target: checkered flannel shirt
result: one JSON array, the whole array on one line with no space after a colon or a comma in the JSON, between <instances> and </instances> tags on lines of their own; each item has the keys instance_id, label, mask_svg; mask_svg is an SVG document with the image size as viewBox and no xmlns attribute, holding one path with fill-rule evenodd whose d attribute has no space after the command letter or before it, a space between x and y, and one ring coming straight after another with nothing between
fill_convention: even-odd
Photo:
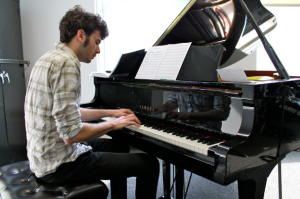
<instances>
[{"instance_id":1,"label":"checkered flannel shirt","mask_svg":"<svg viewBox=\"0 0 300 199\"><path fill-rule=\"evenodd\" d=\"M73 161L81 154L91 150L91 147L78 143L66 145L62 139L69 139L77 135L82 130L82 122L80 118L80 103L81 87L80 64L78 59L72 50L60 42L55 44L55 49L48 52L39 59L34 66L31 73L27 89L24 110L25 108L25 117L27 141L27 155L30 162L30 167L37 177L42 177L50 173L55 172L58 167L64 163Z\"/></svg>"}]
</instances>

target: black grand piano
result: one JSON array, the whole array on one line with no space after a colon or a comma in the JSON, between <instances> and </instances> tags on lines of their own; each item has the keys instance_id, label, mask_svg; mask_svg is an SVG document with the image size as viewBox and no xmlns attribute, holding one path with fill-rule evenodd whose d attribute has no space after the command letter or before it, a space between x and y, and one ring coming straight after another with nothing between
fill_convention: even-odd
<instances>
[{"instance_id":1,"label":"black grand piano","mask_svg":"<svg viewBox=\"0 0 300 199\"><path fill-rule=\"evenodd\" d=\"M188 42L192 42L192 46L205 49L216 55L215 62L218 68L224 68L244 58L256 48L260 42L264 45L281 79L246 83L218 81L217 72L214 80L207 80L202 76L198 79L196 74L179 78L175 81L167 80L142 80L131 77L103 78L95 77L94 82L96 89L94 99L89 104L82 104L82 107L92 108L109 109L127 108L133 110L143 125L139 128L129 126L121 130L124 132L111 132L112 138L120 138L137 148L153 155L163 160L164 178L164 198L170 198L170 163L176 166L176 198L183 198L183 170L187 170L222 185L227 185L238 180L239 198L263 198L267 178L274 167L290 152L300 148L300 127L299 123L300 111L300 79L291 79L285 70L276 54L264 36L271 32L276 27L276 18L257 0L191 0L178 16L157 41L154 46ZM203 67L205 57L201 56L196 64L201 66L204 74L209 65ZM226 51L221 56L217 57L216 48L222 48ZM114 118L102 118L106 121Z\"/></svg>"}]
</instances>

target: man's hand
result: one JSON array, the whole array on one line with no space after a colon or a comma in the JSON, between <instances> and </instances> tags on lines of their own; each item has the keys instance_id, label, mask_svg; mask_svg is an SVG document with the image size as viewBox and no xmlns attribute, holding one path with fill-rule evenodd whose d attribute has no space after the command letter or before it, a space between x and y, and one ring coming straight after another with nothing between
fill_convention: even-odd
<instances>
[{"instance_id":1,"label":"man's hand","mask_svg":"<svg viewBox=\"0 0 300 199\"><path fill-rule=\"evenodd\" d=\"M178 112L170 111L166 114L165 119L175 119L176 123L178 120L186 120L190 118L190 113L184 113Z\"/></svg>"},{"instance_id":2,"label":"man's hand","mask_svg":"<svg viewBox=\"0 0 300 199\"><path fill-rule=\"evenodd\" d=\"M153 107L151 108L155 111L152 112L155 114L159 114L165 112L167 110L165 105L162 105Z\"/></svg>"},{"instance_id":3,"label":"man's hand","mask_svg":"<svg viewBox=\"0 0 300 199\"><path fill-rule=\"evenodd\" d=\"M131 110L127 109L120 109L116 110L111 110L111 117L113 117L118 118L122 116L126 116L134 114Z\"/></svg>"},{"instance_id":4,"label":"man's hand","mask_svg":"<svg viewBox=\"0 0 300 199\"><path fill-rule=\"evenodd\" d=\"M130 114L126 116L121 116L116 119L110 121L97 123L83 123L83 126L81 131L74 137L70 139L64 139L64 142L67 144L77 143L80 142L92 140L97 138L105 134L110 131L120 129L130 125L134 125L138 127L140 127L141 122L139 120L134 114ZM116 111L116 116L121 113L119 112L121 111ZM123 114L129 113L128 112L128 111L124 111Z\"/></svg>"},{"instance_id":5,"label":"man's hand","mask_svg":"<svg viewBox=\"0 0 300 199\"><path fill-rule=\"evenodd\" d=\"M114 125L113 130L115 130L123 128L127 126L134 125L138 127L140 127L141 122L139 120L134 114L129 114L131 115L123 116L122 116L116 119L111 121L112 124Z\"/></svg>"},{"instance_id":6,"label":"man's hand","mask_svg":"<svg viewBox=\"0 0 300 199\"><path fill-rule=\"evenodd\" d=\"M151 108L154 109L153 112L154 114L158 114L169 111L176 110L174 109L178 108L177 104L174 102L170 100L168 100L165 104L153 107Z\"/></svg>"}]
</instances>

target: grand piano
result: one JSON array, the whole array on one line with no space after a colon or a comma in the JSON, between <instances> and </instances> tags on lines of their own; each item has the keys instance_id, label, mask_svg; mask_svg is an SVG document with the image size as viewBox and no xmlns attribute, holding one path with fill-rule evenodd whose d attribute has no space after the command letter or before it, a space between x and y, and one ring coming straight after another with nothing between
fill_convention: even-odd
<instances>
[{"instance_id":1,"label":"grand piano","mask_svg":"<svg viewBox=\"0 0 300 199\"><path fill-rule=\"evenodd\" d=\"M290 78L273 50L263 36L268 34L276 27L276 18L263 6L259 0L191 0L183 10L157 41L154 46L188 42L192 42L192 46L208 48L213 52L217 46L225 49L223 56L215 57L218 68L225 68L247 56L262 42L280 76L278 80L261 81L246 83L218 81L217 75L215 80L197 79L197 75L178 79L174 81L168 80L143 80L130 77L106 78L94 77L94 84L96 89L94 99L89 103L80 106L95 109L112 109L127 108L133 111L142 123L140 128L129 126L121 130L108 134L114 138L122 139L137 148L163 160L164 198L170 198L170 164L176 165L176 198L184 198L183 183L183 170L187 170L222 185L227 185L238 180L239 198L263 198L267 178L274 167L289 153L300 148L300 125L299 121L300 113L300 79ZM110 120L114 118L104 118L98 122ZM201 66L202 61L203 57L198 60ZM262 35L256 34L259 30Z\"/></svg>"}]
</instances>

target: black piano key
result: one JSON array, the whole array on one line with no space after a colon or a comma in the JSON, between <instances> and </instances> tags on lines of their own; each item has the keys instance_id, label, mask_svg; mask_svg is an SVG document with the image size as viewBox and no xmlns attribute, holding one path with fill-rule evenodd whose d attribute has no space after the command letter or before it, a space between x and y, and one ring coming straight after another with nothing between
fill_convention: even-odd
<instances>
[{"instance_id":1,"label":"black piano key","mask_svg":"<svg viewBox=\"0 0 300 199\"><path fill-rule=\"evenodd\" d=\"M210 140L210 138L204 138L201 143L203 144L207 144Z\"/></svg>"},{"instance_id":2,"label":"black piano key","mask_svg":"<svg viewBox=\"0 0 300 199\"><path fill-rule=\"evenodd\" d=\"M198 139L194 136L193 136L189 139L194 140Z\"/></svg>"},{"instance_id":3,"label":"black piano key","mask_svg":"<svg viewBox=\"0 0 300 199\"><path fill-rule=\"evenodd\" d=\"M215 139L211 139L209 140L208 140L206 144L209 145L215 144L216 143L221 142L221 140Z\"/></svg>"},{"instance_id":4,"label":"black piano key","mask_svg":"<svg viewBox=\"0 0 300 199\"><path fill-rule=\"evenodd\" d=\"M184 138L182 137L186 137L186 135L182 133L178 133L176 136Z\"/></svg>"},{"instance_id":5,"label":"black piano key","mask_svg":"<svg viewBox=\"0 0 300 199\"><path fill-rule=\"evenodd\" d=\"M204 141L202 143L204 144L211 145L215 143L217 143L221 141L217 139L212 137L208 137L210 138L204 139Z\"/></svg>"},{"instance_id":6,"label":"black piano key","mask_svg":"<svg viewBox=\"0 0 300 199\"><path fill-rule=\"evenodd\" d=\"M196 136L197 138L197 134L190 132L192 133L189 133L187 134L186 139L190 139L193 140L197 139Z\"/></svg>"},{"instance_id":7,"label":"black piano key","mask_svg":"<svg viewBox=\"0 0 300 199\"><path fill-rule=\"evenodd\" d=\"M159 128L159 126L151 126L152 129L158 130Z\"/></svg>"},{"instance_id":8,"label":"black piano key","mask_svg":"<svg viewBox=\"0 0 300 199\"><path fill-rule=\"evenodd\" d=\"M164 121L165 123L154 121L152 121L148 119L142 119L144 118L140 119L140 120L144 126L154 129L163 133L170 133L175 136L192 140L198 140L199 143L207 144L211 144L219 142L223 140L228 140L232 137L231 136L226 134L214 131L210 131L210 130L192 127L192 126L181 123L169 121Z\"/></svg>"},{"instance_id":9,"label":"black piano key","mask_svg":"<svg viewBox=\"0 0 300 199\"><path fill-rule=\"evenodd\" d=\"M171 127L167 127L165 128L164 128L163 132L165 132L170 133L173 128Z\"/></svg>"},{"instance_id":10,"label":"black piano key","mask_svg":"<svg viewBox=\"0 0 300 199\"><path fill-rule=\"evenodd\" d=\"M169 128L170 127L163 125L161 125L156 128L159 130L164 131L164 130Z\"/></svg>"},{"instance_id":11,"label":"black piano key","mask_svg":"<svg viewBox=\"0 0 300 199\"><path fill-rule=\"evenodd\" d=\"M197 142L199 143L203 143L204 144L210 139L212 138L208 137L201 137L203 138L199 138Z\"/></svg>"},{"instance_id":12,"label":"black piano key","mask_svg":"<svg viewBox=\"0 0 300 199\"><path fill-rule=\"evenodd\" d=\"M182 133L182 131L177 129L174 129L172 133L172 135L175 135L176 136Z\"/></svg>"},{"instance_id":13,"label":"black piano key","mask_svg":"<svg viewBox=\"0 0 300 199\"><path fill-rule=\"evenodd\" d=\"M202 139L208 137L206 135L198 134L197 134L192 137L195 139Z\"/></svg>"}]
</instances>

